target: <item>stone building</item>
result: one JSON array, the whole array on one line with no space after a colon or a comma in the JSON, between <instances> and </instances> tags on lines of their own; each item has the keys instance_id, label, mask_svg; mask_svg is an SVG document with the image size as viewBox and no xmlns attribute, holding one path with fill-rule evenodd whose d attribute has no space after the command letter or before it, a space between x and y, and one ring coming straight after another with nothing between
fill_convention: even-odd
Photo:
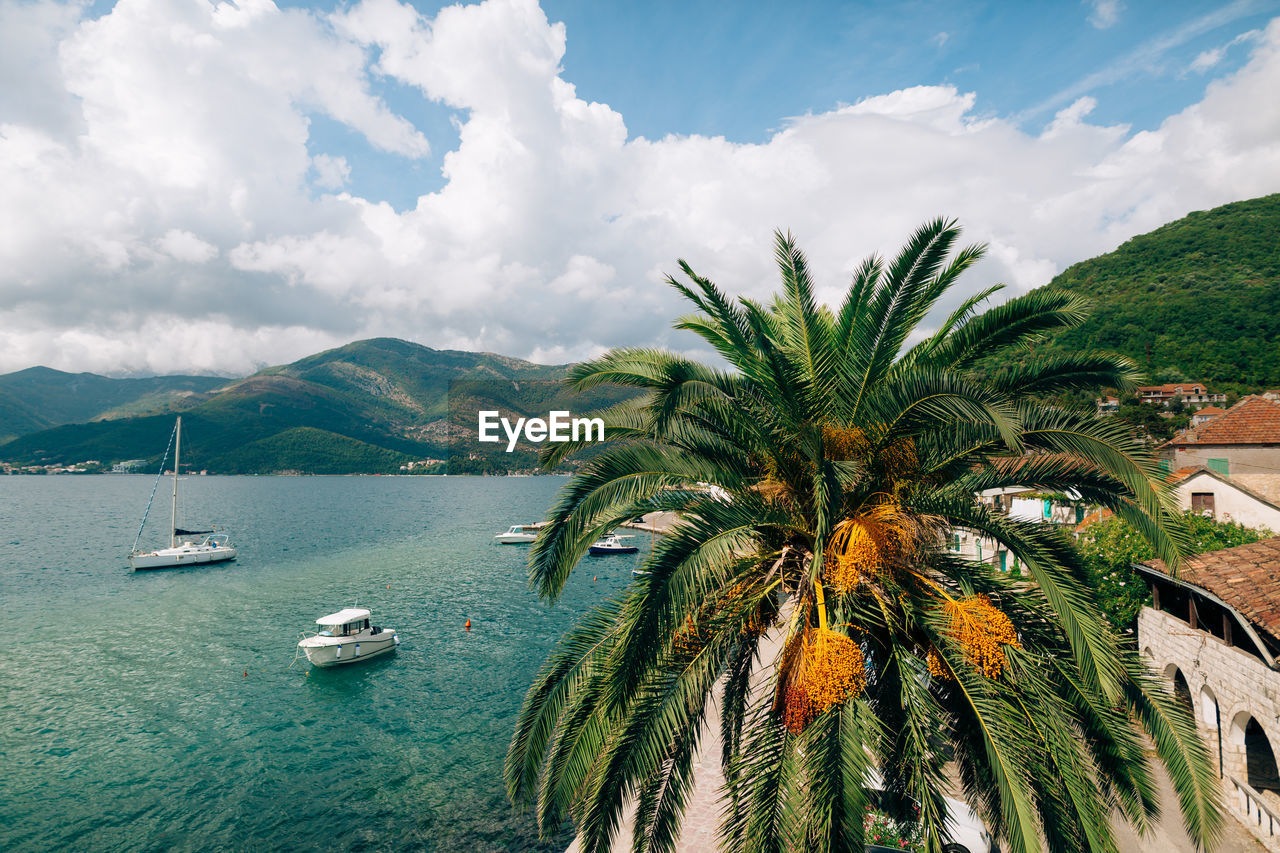
<instances>
[{"instance_id":1,"label":"stone building","mask_svg":"<svg viewBox=\"0 0 1280 853\"><path fill-rule=\"evenodd\" d=\"M1160 455L1171 471L1202 466L1218 473L1274 501L1280 501L1280 404L1252 394L1243 399L1225 413L1214 418L1201 426L1184 431L1161 447Z\"/></svg>"},{"instance_id":2,"label":"stone building","mask_svg":"<svg viewBox=\"0 0 1280 853\"><path fill-rule=\"evenodd\" d=\"M1152 606L1143 609L1138 619L1138 644L1156 672L1164 676L1175 697L1190 710L1217 766L1226 807L1267 849L1280 852L1280 708L1280 541L1280 537L1201 555L1185 561L1177 578L1170 576L1164 563L1156 559L1137 567L1152 589Z\"/></svg>"}]
</instances>

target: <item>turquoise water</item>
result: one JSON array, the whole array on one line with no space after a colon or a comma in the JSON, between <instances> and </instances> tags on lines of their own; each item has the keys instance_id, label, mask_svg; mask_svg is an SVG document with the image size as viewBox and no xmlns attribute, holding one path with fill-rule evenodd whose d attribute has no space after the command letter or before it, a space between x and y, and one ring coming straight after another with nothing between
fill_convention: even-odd
<instances>
[{"instance_id":1,"label":"turquoise water","mask_svg":"<svg viewBox=\"0 0 1280 853\"><path fill-rule=\"evenodd\" d=\"M0 657L0 850L564 850L566 838L539 844L530 819L511 810L501 786L501 762L524 691L555 639L590 605L628 582L636 556L588 558L554 608L541 603L526 585L525 548L491 543L510 524L541 518L564 478L193 477L184 481L183 520L225 523L241 553L236 562L206 567L134 573L125 560L153 482L151 477L114 475L91 477L0 477L0 599L3 603L6 647ZM394 656L320 672L293 660L298 633L317 617L357 601L373 610L375 623L400 630L404 643ZM163 485L143 543L158 545L169 514Z\"/></svg>"}]
</instances>

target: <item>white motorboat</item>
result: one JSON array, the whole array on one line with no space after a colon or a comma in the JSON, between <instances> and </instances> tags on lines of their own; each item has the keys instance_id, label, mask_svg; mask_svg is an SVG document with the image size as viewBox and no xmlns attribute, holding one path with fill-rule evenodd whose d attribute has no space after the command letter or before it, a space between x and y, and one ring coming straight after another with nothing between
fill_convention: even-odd
<instances>
[{"instance_id":1,"label":"white motorboat","mask_svg":"<svg viewBox=\"0 0 1280 853\"><path fill-rule=\"evenodd\" d=\"M228 534L217 533L213 530L188 530L177 527L180 452L182 418L178 416L171 439L174 449L172 504L169 547L147 551L139 550L138 546L155 494L154 486L129 559L132 569L155 569L220 562L235 559L238 551L231 545ZM162 475L169 451L167 447L156 482L156 487Z\"/></svg>"},{"instance_id":2,"label":"white motorboat","mask_svg":"<svg viewBox=\"0 0 1280 853\"><path fill-rule=\"evenodd\" d=\"M544 524L529 524L525 525L513 525L504 533L498 534L493 538L500 544L530 544L536 540L539 530Z\"/></svg>"},{"instance_id":3,"label":"white motorboat","mask_svg":"<svg viewBox=\"0 0 1280 853\"><path fill-rule=\"evenodd\" d=\"M620 535L612 533L591 544L588 550L591 555L600 556L612 554L622 554L635 553L639 550L637 546L626 544L621 540L634 537L630 535Z\"/></svg>"},{"instance_id":4,"label":"white motorboat","mask_svg":"<svg viewBox=\"0 0 1280 853\"><path fill-rule=\"evenodd\" d=\"M321 630L316 634L305 637L297 644L312 664L319 667L333 666L367 659L395 651L400 642L398 633L393 629L370 625L371 611L353 606L315 620Z\"/></svg>"}]
</instances>

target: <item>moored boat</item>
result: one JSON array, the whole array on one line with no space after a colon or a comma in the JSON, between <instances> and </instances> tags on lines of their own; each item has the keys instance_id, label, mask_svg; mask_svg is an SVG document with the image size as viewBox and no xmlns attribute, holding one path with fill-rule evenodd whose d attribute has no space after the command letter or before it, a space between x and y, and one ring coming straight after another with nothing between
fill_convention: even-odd
<instances>
[{"instance_id":1,"label":"moored boat","mask_svg":"<svg viewBox=\"0 0 1280 853\"><path fill-rule=\"evenodd\" d=\"M367 659L395 651L400 642L398 633L393 629L370 625L371 611L353 606L315 620L321 630L316 634L304 637L298 644L311 664L320 667L334 666Z\"/></svg>"},{"instance_id":2,"label":"moored boat","mask_svg":"<svg viewBox=\"0 0 1280 853\"><path fill-rule=\"evenodd\" d=\"M596 556L635 553L639 550L637 546L626 545L622 540L628 538L634 538L630 535L609 534L589 546L589 553Z\"/></svg>"},{"instance_id":3,"label":"moored boat","mask_svg":"<svg viewBox=\"0 0 1280 853\"><path fill-rule=\"evenodd\" d=\"M228 535L210 533L198 541L180 542L173 547L147 552L135 552L128 558L133 569L141 569L164 568L218 562L234 559L237 553L235 548L231 546ZM178 530L179 535L186 532Z\"/></svg>"},{"instance_id":4,"label":"moored boat","mask_svg":"<svg viewBox=\"0 0 1280 853\"><path fill-rule=\"evenodd\" d=\"M506 532L497 535L493 538L500 544L530 544L535 541L542 524L517 524L510 527Z\"/></svg>"},{"instance_id":5,"label":"moored boat","mask_svg":"<svg viewBox=\"0 0 1280 853\"><path fill-rule=\"evenodd\" d=\"M171 439L174 451L173 484L169 547L143 551L137 548L153 502L149 500L129 560L132 569L156 569L221 562L235 559L237 551L231 544L228 534L218 533L211 529L201 530L188 530L177 527L182 417L178 416ZM157 486L169 453L167 448L161 463L161 470L157 478ZM153 486L152 501L156 494ZM204 538L196 540L199 535Z\"/></svg>"}]
</instances>

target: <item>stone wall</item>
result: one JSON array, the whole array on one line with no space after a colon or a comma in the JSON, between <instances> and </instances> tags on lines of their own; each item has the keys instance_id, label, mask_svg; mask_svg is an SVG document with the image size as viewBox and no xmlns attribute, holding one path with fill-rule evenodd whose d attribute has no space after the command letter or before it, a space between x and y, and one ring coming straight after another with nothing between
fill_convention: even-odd
<instances>
[{"instance_id":1,"label":"stone wall","mask_svg":"<svg viewBox=\"0 0 1280 853\"><path fill-rule=\"evenodd\" d=\"M1280 446L1265 445L1193 446L1179 446L1172 448L1171 470L1200 466L1208 467L1208 459L1228 459L1227 476L1238 481L1272 500L1280 500ZM1169 455L1167 448L1164 456Z\"/></svg>"},{"instance_id":2,"label":"stone wall","mask_svg":"<svg viewBox=\"0 0 1280 853\"><path fill-rule=\"evenodd\" d=\"M1280 819L1280 793L1274 790L1259 790L1264 811L1239 783L1249 784L1252 763L1255 784L1273 784L1259 768L1274 767L1280 742L1280 674L1254 655L1221 640L1168 613L1144 607L1138 619L1138 646L1177 696L1183 683L1188 690L1197 725L1222 776L1224 804L1270 850L1280 852L1280 820L1272 820L1271 813Z\"/></svg>"}]
</instances>

